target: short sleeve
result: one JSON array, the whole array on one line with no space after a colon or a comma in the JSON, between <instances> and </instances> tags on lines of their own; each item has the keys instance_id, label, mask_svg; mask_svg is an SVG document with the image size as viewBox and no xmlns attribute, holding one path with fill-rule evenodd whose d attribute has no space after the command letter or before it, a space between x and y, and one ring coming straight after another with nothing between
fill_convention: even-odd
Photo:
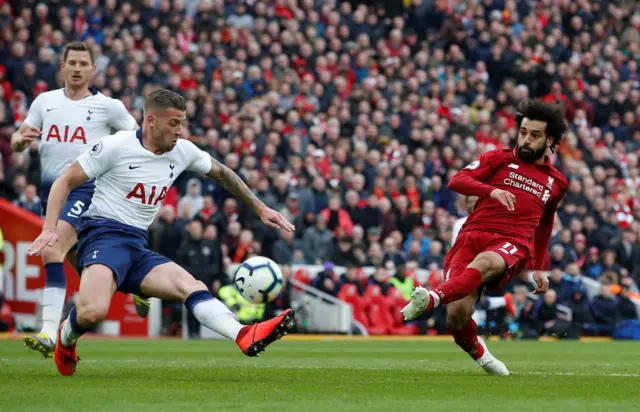
<instances>
[{"instance_id":1,"label":"short sleeve","mask_svg":"<svg viewBox=\"0 0 640 412\"><path fill-rule=\"evenodd\" d=\"M136 121L130 114L124 105L121 101L115 99L111 99L109 118L109 122L110 126L118 131L130 131L135 129L137 124Z\"/></svg>"},{"instance_id":2,"label":"short sleeve","mask_svg":"<svg viewBox=\"0 0 640 412\"><path fill-rule=\"evenodd\" d=\"M109 136L94 144L91 149L79 156L77 160L85 173L90 179L101 176L113 166L113 163L117 158L116 148L119 146L113 141L116 140L113 136Z\"/></svg>"},{"instance_id":3,"label":"short sleeve","mask_svg":"<svg viewBox=\"0 0 640 412\"><path fill-rule=\"evenodd\" d=\"M184 144L186 152L188 164L186 170L203 174L209 173L211 169L211 156L207 153L201 150L188 140L184 140Z\"/></svg>"},{"instance_id":4,"label":"short sleeve","mask_svg":"<svg viewBox=\"0 0 640 412\"><path fill-rule=\"evenodd\" d=\"M43 108L44 104L44 98L42 94L35 99L29 109L27 118L23 122L32 127L41 128L43 124L42 113Z\"/></svg>"}]
</instances>

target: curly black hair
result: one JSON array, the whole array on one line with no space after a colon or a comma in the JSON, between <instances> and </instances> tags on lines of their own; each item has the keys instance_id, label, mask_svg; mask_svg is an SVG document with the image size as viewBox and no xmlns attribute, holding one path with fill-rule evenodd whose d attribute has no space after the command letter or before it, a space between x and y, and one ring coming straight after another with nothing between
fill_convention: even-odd
<instances>
[{"instance_id":1,"label":"curly black hair","mask_svg":"<svg viewBox=\"0 0 640 412\"><path fill-rule=\"evenodd\" d=\"M549 103L537 100L526 100L519 105L515 118L518 130L521 126L522 121L525 117L531 120L541 121L547 123L546 130L546 135L553 138L553 142L550 147L552 153L555 148L560 142L564 134L568 129L565 119L565 115L564 108L559 104Z\"/></svg>"}]
</instances>

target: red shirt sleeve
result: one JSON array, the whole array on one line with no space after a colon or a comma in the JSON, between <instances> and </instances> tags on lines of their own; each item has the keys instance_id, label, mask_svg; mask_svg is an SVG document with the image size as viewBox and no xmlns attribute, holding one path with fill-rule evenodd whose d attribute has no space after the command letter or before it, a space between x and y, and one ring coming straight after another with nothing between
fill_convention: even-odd
<instances>
[{"instance_id":1,"label":"red shirt sleeve","mask_svg":"<svg viewBox=\"0 0 640 412\"><path fill-rule=\"evenodd\" d=\"M451 180L448 185L449 189L454 191L463 195L483 197L489 196L495 188L493 186L483 183L495 172L495 159L496 155L500 151L489 151L481 155L479 159L473 162L457 173Z\"/></svg>"}]
</instances>

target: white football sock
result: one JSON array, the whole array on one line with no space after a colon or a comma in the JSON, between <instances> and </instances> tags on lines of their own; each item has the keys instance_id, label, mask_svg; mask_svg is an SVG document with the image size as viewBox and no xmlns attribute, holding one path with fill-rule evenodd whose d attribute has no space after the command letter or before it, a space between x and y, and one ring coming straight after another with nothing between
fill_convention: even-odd
<instances>
[{"instance_id":1,"label":"white football sock","mask_svg":"<svg viewBox=\"0 0 640 412\"><path fill-rule=\"evenodd\" d=\"M65 299L66 291L64 288L50 287L45 287L43 291L42 304L42 327L41 331L47 334L51 340L55 343L59 326Z\"/></svg>"},{"instance_id":2,"label":"white football sock","mask_svg":"<svg viewBox=\"0 0 640 412\"><path fill-rule=\"evenodd\" d=\"M503 297L487 297L488 309L489 310L491 310L506 306L506 299Z\"/></svg>"},{"instance_id":3,"label":"white football sock","mask_svg":"<svg viewBox=\"0 0 640 412\"><path fill-rule=\"evenodd\" d=\"M73 330L70 319L68 318L61 332L61 344L64 346L70 346L74 344L84 333L78 333Z\"/></svg>"},{"instance_id":4,"label":"white football sock","mask_svg":"<svg viewBox=\"0 0 640 412\"><path fill-rule=\"evenodd\" d=\"M233 313L219 300L214 298L198 302L193 309L193 315L201 324L219 334L235 341L240 331L244 326L237 321Z\"/></svg>"},{"instance_id":5,"label":"white football sock","mask_svg":"<svg viewBox=\"0 0 640 412\"><path fill-rule=\"evenodd\" d=\"M433 308L435 308L439 306L440 304L440 296L434 291L429 291L429 294L433 300Z\"/></svg>"}]
</instances>

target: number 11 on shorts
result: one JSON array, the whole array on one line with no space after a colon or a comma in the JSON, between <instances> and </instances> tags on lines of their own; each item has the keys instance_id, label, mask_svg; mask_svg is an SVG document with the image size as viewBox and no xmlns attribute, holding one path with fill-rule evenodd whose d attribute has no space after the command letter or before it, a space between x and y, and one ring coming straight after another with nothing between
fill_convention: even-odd
<instances>
[{"instance_id":1,"label":"number 11 on shorts","mask_svg":"<svg viewBox=\"0 0 640 412\"><path fill-rule=\"evenodd\" d=\"M498 250L506 254L512 255L516 253L518 249L517 248L517 247L508 242L506 243Z\"/></svg>"}]
</instances>

